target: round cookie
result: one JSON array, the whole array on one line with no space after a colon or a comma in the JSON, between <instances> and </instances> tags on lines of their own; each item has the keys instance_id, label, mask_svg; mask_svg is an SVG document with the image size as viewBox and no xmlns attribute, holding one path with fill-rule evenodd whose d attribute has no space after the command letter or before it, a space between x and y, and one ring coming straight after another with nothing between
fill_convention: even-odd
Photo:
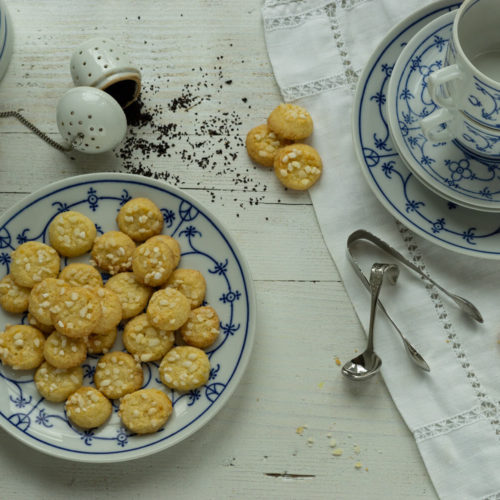
<instances>
[{"instance_id":1,"label":"round cookie","mask_svg":"<svg viewBox=\"0 0 500 500\"><path fill-rule=\"evenodd\" d=\"M187 321L191 308L189 300L180 292L172 288L167 288L156 291L152 296L150 300L146 311L149 319L154 326L163 330L172 331L178 329Z\"/></svg>"},{"instance_id":2,"label":"round cookie","mask_svg":"<svg viewBox=\"0 0 500 500\"><path fill-rule=\"evenodd\" d=\"M175 339L173 331L161 330L153 326L149 320L146 314L142 314L130 320L125 326L122 338L124 345L128 352L136 358L143 362L147 362L162 359L167 352L172 348Z\"/></svg>"},{"instance_id":3,"label":"round cookie","mask_svg":"<svg viewBox=\"0 0 500 500\"><path fill-rule=\"evenodd\" d=\"M135 248L135 242L126 234L119 231L109 231L100 236L95 239L91 252L92 258L98 267L104 271L113 275L121 272L130 270L132 263L132 255Z\"/></svg>"},{"instance_id":4,"label":"round cookie","mask_svg":"<svg viewBox=\"0 0 500 500\"><path fill-rule=\"evenodd\" d=\"M173 271L168 280L164 288L172 288L178 290L190 301L191 307L193 309L201 305L205 297L206 291L206 281L202 274L197 270L180 268Z\"/></svg>"},{"instance_id":5,"label":"round cookie","mask_svg":"<svg viewBox=\"0 0 500 500\"><path fill-rule=\"evenodd\" d=\"M133 392L141 388L143 381L143 371L140 363L135 360L131 355L120 351L114 351L103 355L98 362L96 368L94 376L94 382L96 386L104 395L110 399L116 399L120 398L126 394Z\"/></svg>"},{"instance_id":6,"label":"round cookie","mask_svg":"<svg viewBox=\"0 0 500 500\"><path fill-rule=\"evenodd\" d=\"M121 207L116 219L119 229L134 240L140 242L144 241L153 236L162 232L164 221L163 216L159 208L149 199L140 197L131 199Z\"/></svg>"},{"instance_id":7,"label":"round cookie","mask_svg":"<svg viewBox=\"0 0 500 500\"><path fill-rule=\"evenodd\" d=\"M59 279L68 283L72 286L87 287L91 288L103 286L103 282L102 277L98 270L93 267L92 265L84 263L71 263L62 269L59 275Z\"/></svg>"},{"instance_id":8,"label":"round cookie","mask_svg":"<svg viewBox=\"0 0 500 500\"><path fill-rule=\"evenodd\" d=\"M164 425L172 413L172 404L170 399L165 393L158 389L149 388L140 390L122 397L120 402L119 415L123 424L132 432L138 434L144 434L156 432Z\"/></svg>"},{"instance_id":9,"label":"round cookie","mask_svg":"<svg viewBox=\"0 0 500 500\"><path fill-rule=\"evenodd\" d=\"M132 267L134 275L139 282L152 287L160 286L165 283L175 267L175 261L174 256L169 246L165 242L158 239L154 240L150 239L136 248L133 254L132 261Z\"/></svg>"},{"instance_id":10,"label":"round cookie","mask_svg":"<svg viewBox=\"0 0 500 500\"><path fill-rule=\"evenodd\" d=\"M78 338L76 339L67 337L55 330L53 333L48 336L45 342L43 353L46 360L54 367L64 369L72 368L80 365L84 362L87 356L87 348L85 340Z\"/></svg>"},{"instance_id":11,"label":"round cookie","mask_svg":"<svg viewBox=\"0 0 500 500\"><path fill-rule=\"evenodd\" d=\"M277 177L285 187L296 190L305 190L311 187L320 177L322 170L322 161L317 151L310 146L303 144L294 144L283 148L276 154L274 165L274 170Z\"/></svg>"},{"instance_id":12,"label":"round cookie","mask_svg":"<svg viewBox=\"0 0 500 500\"><path fill-rule=\"evenodd\" d=\"M10 272L11 276L16 283L21 286L31 288L37 283L48 277L56 278L59 272L60 264L60 258L56 251L51 247L43 243L36 241L28 241L19 246L11 255L11 265Z\"/></svg>"},{"instance_id":13,"label":"round cookie","mask_svg":"<svg viewBox=\"0 0 500 500\"><path fill-rule=\"evenodd\" d=\"M274 158L278 149L286 145L290 144L290 140L279 138L274 132L270 130L267 124L262 124L251 129L248 133L246 139L246 148L249 155L254 161L265 167L272 167L274 163Z\"/></svg>"},{"instance_id":14,"label":"round cookie","mask_svg":"<svg viewBox=\"0 0 500 500\"><path fill-rule=\"evenodd\" d=\"M57 331L69 337L76 338L84 337L94 332L101 316L101 306L95 293L90 289L83 287L70 287L61 297L58 310L51 312L52 322Z\"/></svg>"},{"instance_id":15,"label":"round cookie","mask_svg":"<svg viewBox=\"0 0 500 500\"><path fill-rule=\"evenodd\" d=\"M210 363L208 357L204 351L195 347L189 346L177 346L170 350L165 356L160 364L159 371L161 381L169 388L181 391L188 391L202 386L207 382L210 372Z\"/></svg>"},{"instance_id":16,"label":"round cookie","mask_svg":"<svg viewBox=\"0 0 500 500\"><path fill-rule=\"evenodd\" d=\"M28 309L30 290L31 289L17 285L10 275L6 275L0 282L0 306L7 312L17 314L24 312Z\"/></svg>"},{"instance_id":17,"label":"round cookie","mask_svg":"<svg viewBox=\"0 0 500 500\"><path fill-rule=\"evenodd\" d=\"M50 244L62 255L68 257L74 257L82 255L91 249L97 233L95 225L88 217L78 212L72 211L67 211L59 214L53 219L49 226L49 234Z\"/></svg>"},{"instance_id":18,"label":"round cookie","mask_svg":"<svg viewBox=\"0 0 500 500\"><path fill-rule=\"evenodd\" d=\"M209 306L204 306L192 310L186 323L181 327L180 332L183 340L186 344L203 349L204 349L212 345L217 339L219 335L219 331L220 327L219 318L215 310Z\"/></svg>"},{"instance_id":19,"label":"round cookie","mask_svg":"<svg viewBox=\"0 0 500 500\"><path fill-rule=\"evenodd\" d=\"M135 316L143 311L147 305L153 291L150 287L143 285L137 281L133 273L129 272L124 272L111 277L105 284L105 288L111 290L116 293L120 302L122 309L122 319L128 319Z\"/></svg>"},{"instance_id":20,"label":"round cookie","mask_svg":"<svg viewBox=\"0 0 500 500\"><path fill-rule=\"evenodd\" d=\"M60 306L61 297L70 287L65 281L55 278L46 278L32 288L30 297L29 298L29 313L40 323L47 326L52 326L52 312L56 312Z\"/></svg>"},{"instance_id":21,"label":"round cookie","mask_svg":"<svg viewBox=\"0 0 500 500\"><path fill-rule=\"evenodd\" d=\"M100 334L94 333L90 335L87 339L87 352L91 354L96 354L107 353L113 346L117 336L117 328L115 327L108 331Z\"/></svg>"},{"instance_id":22,"label":"round cookie","mask_svg":"<svg viewBox=\"0 0 500 500\"><path fill-rule=\"evenodd\" d=\"M4 332L0 332L0 359L2 363L16 370L27 370L36 368L42 363L45 340L45 338L41 332L35 328L27 325L13 325L6 328Z\"/></svg>"},{"instance_id":23,"label":"round cookie","mask_svg":"<svg viewBox=\"0 0 500 500\"><path fill-rule=\"evenodd\" d=\"M34 382L40 394L47 400L51 402L58 403L64 401L83 384L83 370L81 366L75 367L67 370L54 367L45 361L37 370L34 376Z\"/></svg>"},{"instance_id":24,"label":"round cookie","mask_svg":"<svg viewBox=\"0 0 500 500\"><path fill-rule=\"evenodd\" d=\"M104 334L117 327L122 318L122 309L119 297L111 288L100 287L93 290L98 298L101 305L101 317L93 332L96 334Z\"/></svg>"},{"instance_id":25,"label":"round cookie","mask_svg":"<svg viewBox=\"0 0 500 500\"><path fill-rule=\"evenodd\" d=\"M277 134L280 138L295 141L302 140L310 136L313 130L313 122L311 116L305 108L291 103L282 103L272 111L267 120L267 124L270 130Z\"/></svg>"},{"instance_id":26,"label":"round cookie","mask_svg":"<svg viewBox=\"0 0 500 500\"><path fill-rule=\"evenodd\" d=\"M179 242L174 238L168 235L162 234L151 237L149 240L152 241L157 241L159 240L165 242L169 247L173 254L174 258L174 268L178 266L181 258L181 250Z\"/></svg>"},{"instance_id":27,"label":"round cookie","mask_svg":"<svg viewBox=\"0 0 500 500\"><path fill-rule=\"evenodd\" d=\"M99 391L92 387L81 387L71 395L67 400L65 404L66 414L72 423L84 429L89 429L98 427L105 423L111 415L112 411L112 406L109 400Z\"/></svg>"}]
</instances>

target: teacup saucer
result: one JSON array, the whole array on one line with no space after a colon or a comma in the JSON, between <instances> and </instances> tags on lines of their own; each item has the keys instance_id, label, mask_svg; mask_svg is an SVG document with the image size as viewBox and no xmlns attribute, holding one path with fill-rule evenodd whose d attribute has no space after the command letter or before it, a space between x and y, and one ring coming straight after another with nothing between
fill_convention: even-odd
<instances>
[{"instance_id":1,"label":"teacup saucer","mask_svg":"<svg viewBox=\"0 0 500 500\"><path fill-rule=\"evenodd\" d=\"M438 108L431 99L427 89L427 79L430 74L443 66L448 42L456 12L452 11L443 15L427 24L411 39L401 53L393 69L389 83L387 96L388 120L392 138L411 172L427 187L442 197L465 207L483 211L500 212L500 162L476 155L469 151L456 141L433 143L426 138L420 129L420 120Z\"/></svg>"}]
</instances>

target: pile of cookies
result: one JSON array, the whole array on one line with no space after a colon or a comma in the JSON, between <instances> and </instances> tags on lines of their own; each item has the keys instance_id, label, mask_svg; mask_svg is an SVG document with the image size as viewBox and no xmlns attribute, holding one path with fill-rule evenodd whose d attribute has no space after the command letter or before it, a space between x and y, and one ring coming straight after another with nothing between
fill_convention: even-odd
<instances>
[{"instance_id":1,"label":"pile of cookies","mask_svg":"<svg viewBox=\"0 0 500 500\"><path fill-rule=\"evenodd\" d=\"M312 118L306 109L298 105L282 103L271 112L266 123L253 128L247 135L246 146L249 155L255 162L267 167L273 167L277 177L285 187L296 190L306 190L316 183L322 172L322 161L317 151L310 145L299 143L312 134L313 128Z\"/></svg>"},{"instance_id":2,"label":"pile of cookies","mask_svg":"<svg viewBox=\"0 0 500 500\"><path fill-rule=\"evenodd\" d=\"M172 237L162 234L163 218L161 211L150 199L134 198L123 205L117 216L118 229L97 236L95 224L83 214L73 211L62 212L53 219L48 228L50 245L35 241L25 242L12 253L10 273L0 281L0 304L5 311L16 314L28 312L28 324L8 325L0 335L0 361L15 370L35 370L34 381L39 392L47 400L55 403L64 402L67 417L80 428L87 429L103 425L113 412L110 400L120 399L119 414L124 425L132 432L141 434L155 432L164 425L172 412L172 403L167 394L159 389L143 389L143 363L161 360L159 374L164 386L179 391L188 391L204 385L209 378L210 362L204 350L217 340L219 333L219 317L212 307L203 305L206 292L206 282L199 270L178 268L181 257L180 244ZM100 354L94 376L95 387L83 385L83 364L89 354ZM61 257L78 257L90 251L90 263L70 263L60 271ZM124 324L122 340L127 352L112 350L120 323ZM112 275L104 285L100 271Z\"/></svg>"}]
</instances>

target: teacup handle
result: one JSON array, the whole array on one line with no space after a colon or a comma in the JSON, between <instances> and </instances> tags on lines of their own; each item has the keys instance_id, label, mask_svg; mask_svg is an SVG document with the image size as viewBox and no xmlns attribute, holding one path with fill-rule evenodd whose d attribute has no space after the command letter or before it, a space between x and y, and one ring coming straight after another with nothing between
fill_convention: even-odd
<instances>
[{"instance_id":1,"label":"teacup handle","mask_svg":"<svg viewBox=\"0 0 500 500\"><path fill-rule=\"evenodd\" d=\"M422 119L420 123L421 128L424 135L427 139L433 142L439 142L449 140L455 138L454 129L454 123L455 119L453 114L445 108L440 108L428 116ZM444 123L446 124L446 128L437 128Z\"/></svg>"},{"instance_id":2,"label":"teacup handle","mask_svg":"<svg viewBox=\"0 0 500 500\"><path fill-rule=\"evenodd\" d=\"M456 63L445 67L437 71L430 74L428 78L428 87L429 93L433 101L438 105L442 107L451 108L455 106L455 104L452 97L445 97L437 93L440 87L450 81L463 78L463 76Z\"/></svg>"}]
</instances>

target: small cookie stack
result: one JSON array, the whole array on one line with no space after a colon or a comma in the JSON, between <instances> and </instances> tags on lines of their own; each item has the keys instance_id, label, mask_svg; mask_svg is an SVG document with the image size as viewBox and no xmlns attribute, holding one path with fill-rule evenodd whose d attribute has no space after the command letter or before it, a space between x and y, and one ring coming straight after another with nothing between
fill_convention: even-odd
<instances>
[{"instance_id":1,"label":"small cookie stack","mask_svg":"<svg viewBox=\"0 0 500 500\"><path fill-rule=\"evenodd\" d=\"M253 128L247 135L246 146L249 155L255 162L267 167L273 167L277 177L285 187L296 190L306 190L316 183L322 173L322 161L317 151L309 145L300 143L312 134L313 128L313 122L311 116L305 108L290 103L286 104L282 103L271 112L266 123Z\"/></svg>"},{"instance_id":2,"label":"small cookie stack","mask_svg":"<svg viewBox=\"0 0 500 500\"><path fill-rule=\"evenodd\" d=\"M122 205L117 217L118 228L98 236L94 223L82 213L69 211L58 214L49 225L50 246L33 240L22 244L12 254L11 272L0 281L0 305L9 313L19 314L28 311L28 325L7 326L0 334L0 361L16 370L36 369L34 380L39 393L50 402L65 402L66 414L72 423L85 430L105 424L112 412L111 400L121 399L119 413L123 423L130 431L140 434L154 432L162 428L172 412L172 403L166 393L158 389L141 389L143 382L142 363L160 361L159 375L164 385L173 390L188 391L204 385L209 378L210 364L205 349L213 344L219 336L219 319L215 309L203 304L206 292L206 282L199 270L178 268L181 257L180 245L173 237L162 234L163 216L158 207L148 198L135 198ZM84 387L82 365L89 354L100 355L94 374L94 387ZM70 263L60 271L61 257L78 257L91 251L91 263ZM120 322L124 324L122 340L127 352L112 351ZM104 285L100 270L111 275Z\"/></svg>"}]
</instances>

